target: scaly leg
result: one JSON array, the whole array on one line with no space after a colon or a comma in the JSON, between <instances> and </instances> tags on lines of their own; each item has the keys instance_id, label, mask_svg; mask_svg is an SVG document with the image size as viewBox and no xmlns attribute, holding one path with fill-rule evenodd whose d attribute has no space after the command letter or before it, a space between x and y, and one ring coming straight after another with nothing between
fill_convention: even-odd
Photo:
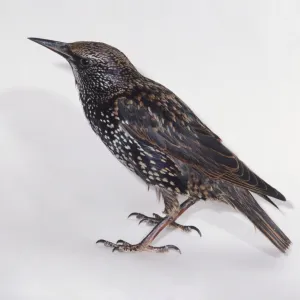
<instances>
[{"instance_id":1,"label":"scaly leg","mask_svg":"<svg viewBox=\"0 0 300 300\"><path fill-rule=\"evenodd\" d=\"M134 212L129 215L128 218L134 216L139 220L140 220L139 224L146 222L146 224L150 225L151 226L158 224L160 221L164 219L165 218L160 216L160 215L153 213L153 217L150 217L143 214ZM177 222L173 222L169 224L169 227L182 230L182 231L186 232L190 232L193 230L194 230L198 233L200 237L202 236L200 231L197 227L190 225L183 225L177 223Z\"/></svg>"},{"instance_id":2,"label":"scaly leg","mask_svg":"<svg viewBox=\"0 0 300 300\"><path fill-rule=\"evenodd\" d=\"M200 199L194 198L189 198L184 202L180 205L180 209L172 215L167 216L160 221L152 230L140 243L136 244L130 244L122 240L118 240L116 244L102 239L97 241L97 243L103 243L105 246L113 248L113 251L127 252L148 251L162 253L168 252L171 249L175 250L181 253L179 248L173 245L168 245L160 247L154 247L150 245L160 232L166 227L172 223L181 215L192 205Z\"/></svg>"}]
</instances>

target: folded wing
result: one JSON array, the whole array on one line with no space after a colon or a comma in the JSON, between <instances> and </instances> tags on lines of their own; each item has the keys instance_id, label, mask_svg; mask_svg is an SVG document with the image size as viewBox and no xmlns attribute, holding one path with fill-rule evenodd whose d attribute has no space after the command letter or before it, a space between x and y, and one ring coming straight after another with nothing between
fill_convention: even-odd
<instances>
[{"instance_id":1,"label":"folded wing","mask_svg":"<svg viewBox=\"0 0 300 300\"><path fill-rule=\"evenodd\" d=\"M128 95L125 97L120 97L115 100L115 112L120 119L123 128L129 134L139 141L156 147L170 156L179 160L204 173L211 178L222 179L261 195L270 196L281 200L285 200L284 196L254 173L235 155L227 148L222 143L219 137L215 134L203 123L198 118L187 105L186 105L171 92L160 88L157 85L153 88L140 88L131 93L131 97L128 101Z\"/></svg>"}]
</instances>

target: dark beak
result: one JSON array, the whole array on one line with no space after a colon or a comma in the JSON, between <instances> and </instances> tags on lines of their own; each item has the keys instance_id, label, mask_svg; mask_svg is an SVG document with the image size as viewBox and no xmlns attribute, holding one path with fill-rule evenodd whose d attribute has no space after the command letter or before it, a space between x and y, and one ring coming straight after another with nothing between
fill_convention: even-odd
<instances>
[{"instance_id":1,"label":"dark beak","mask_svg":"<svg viewBox=\"0 0 300 300\"><path fill-rule=\"evenodd\" d=\"M28 39L41 45L57 53L62 56L68 60L70 60L72 57L72 53L67 43L65 43L57 41L50 40L37 38L30 38L32 37L28 38Z\"/></svg>"}]
</instances>

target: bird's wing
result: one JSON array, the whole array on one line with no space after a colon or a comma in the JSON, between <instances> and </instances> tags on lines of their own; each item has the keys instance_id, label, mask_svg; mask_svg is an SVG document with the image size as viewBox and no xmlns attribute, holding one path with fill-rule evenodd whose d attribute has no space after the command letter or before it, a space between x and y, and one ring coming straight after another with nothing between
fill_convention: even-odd
<instances>
[{"instance_id":1,"label":"bird's wing","mask_svg":"<svg viewBox=\"0 0 300 300\"><path fill-rule=\"evenodd\" d=\"M222 143L219 137L210 130L207 126L203 124L187 105L186 105L170 91L158 88L150 89L141 88L130 92L123 97L120 97L115 100L115 113L119 118L123 128L128 134L143 143L156 147L160 150L177 159L204 173L211 178L222 179L239 186L247 189L258 194L271 196L281 200L285 200L284 196L256 175L235 155L227 148Z\"/></svg>"}]
</instances>

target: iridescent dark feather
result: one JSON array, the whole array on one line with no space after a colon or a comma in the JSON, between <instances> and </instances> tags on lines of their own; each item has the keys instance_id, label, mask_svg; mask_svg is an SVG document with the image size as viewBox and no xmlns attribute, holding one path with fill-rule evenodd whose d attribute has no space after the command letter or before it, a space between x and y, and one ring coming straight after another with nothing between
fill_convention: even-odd
<instances>
[{"instance_id":1,"label":"iridescent dark feather","mask_svg":"<svg viewBox=\"0 0 300 300\"><path fill-rule=\"evenodd\" d=\"M206 127L192 111L177 97L171 92L161 85L145 79L144 82L139 85L123 97L118 97L115 101L115 106L118 111L118 115L122 122L122 127L133 137L141 142L146 142L158 148L173 157L204 173L211 178L222 179L229 182L263 196L270 196L285 201L285 197L278 191L263 180L246 166L243 162L226 147L222 143L219 137Z\"/></svg>"}]
</instances>

